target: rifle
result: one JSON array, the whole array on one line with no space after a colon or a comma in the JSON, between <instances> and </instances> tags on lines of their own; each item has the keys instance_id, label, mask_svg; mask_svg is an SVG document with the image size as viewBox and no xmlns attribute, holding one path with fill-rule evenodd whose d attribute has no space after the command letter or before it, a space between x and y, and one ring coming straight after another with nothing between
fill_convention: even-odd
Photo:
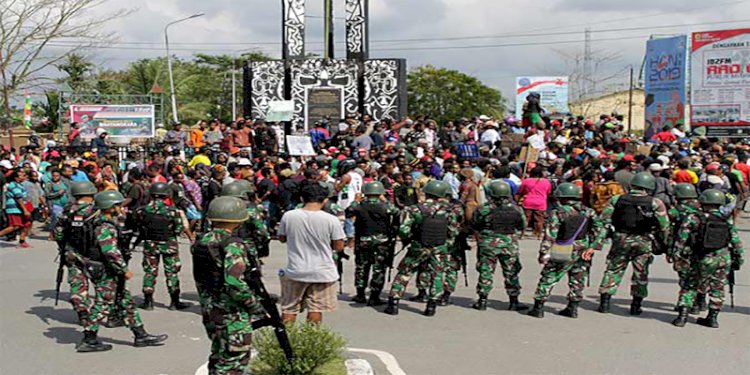
<instances>
[{"instance_id":1,"label":"rifle","mask_svg":"<svg viewBox=\"0 0 750 375\"><path fill-rule=\"evenodd\" d=\"M397 242L397 232L393 229L398 227L398 216L394 216L388 228L389 228L388 235L389 239L388 252L386 258L386 265L388 269L387 274L387 279L389 283L391 280L391 271L393 268L393 263L395 259L396 253L395 249Z\"/></svg>"},{"instance_id":2,"label":"rifle","mask_svg":"<svg viewBox=\"0 0 750 375\"><path fill-rule=\"evenodd\" d=\"M344 259L349 260L350 256L344 252L343 251L341 252L337 252L336 263L337 270L339 277L339 294L343 294L343 284L342 280L343 268L343 261Z\"/></svg>"},{"instance_id":3,"label":"rifle","mask_svg":"<svg viewBox=\"0 0 750 375\"><path fill-rule=\"evenodd\" d=\"M730 271L728 277L729 288L730 298L730 304L732 309L734 309L734 296L735 276L735 269L730 267Z\"/></svg>"},{"instance_id":4,"label":"rifle","mask_svg":"<svg viewBox=\"0 0 750 375\"><path fill-rule=\"evenodd\" d=\"M57 271L56 277L55 298L55 306L59 305L58 304L61 285L63 278L65 262L65 253L64 246L60 244L59 249L59 255L58 253L59 265Z\"/></svg>"},{"instance_id":5,"label":"rifle","mask_svg":"<svg viewBox=\"0 0 750 375\"><path fill-rule=\"evenodd\" d=\"M295 357L285 326L275 302L270 296L262 282L260 269L254 258L249 259L248 269L245 272L246 281L253 294L258 297L268 317L251 323L253 330L268 326L272 326L280 346L284 352L290 366L293 366Z\"/></svg>"}]
</instances>

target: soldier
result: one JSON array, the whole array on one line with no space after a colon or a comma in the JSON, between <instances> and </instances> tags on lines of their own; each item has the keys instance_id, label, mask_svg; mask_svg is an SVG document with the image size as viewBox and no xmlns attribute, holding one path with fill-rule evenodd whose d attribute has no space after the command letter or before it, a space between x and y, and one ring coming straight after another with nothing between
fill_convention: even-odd
<instances>
[{"instance_id":1,"label":"soldier","mask_svg":"<svg viewBox=\"0 0 750 375\"><path fill-rule=\"evenodd\" d=\"M518 236L524 230L526 223L523 210L511 201L511 187L503 181L494 181L487 186L487 193L491 200L475 211L472 217L471 227L479 233L478 246L478 258L476 268L479 273L477 288L478 300L471 306L479 311L487 310L487 299L493 287L493 276L497 262L501 265L505 282L505 288L510 300L508 310L524 310L528 308L517 300L521 290L519 275L522 268L519 257Z\"/></svg>"},{"instance_id":2,"label":"soldier","mask_svg":"<svg viewBox=\"0 0 750 375\"><path fill-rule=\"evenodd\" d=\"M122 212L121 204L124 200L123 196L117 191L110 190L95 194L95 207L100 213L95 224L92 241L84 241L89 245L78 250L86 273L94 285L96 297L90 311L90 316L84 328L84 339L76 346L77 352L93 352L110 350L112 346L98 341L97 336L100 322L114 310L119 312L127 327L131 329L135 337L134 342L134 347L156 346L167 339L167 335L150 335L145 330L131 294L125 287L125 281L131 279L133 275L124 260L117 241L117 221ZM114 309L114 305L118 305L119 309Z\"/></svg>"},{"instance_id":3,"label":"soldier","mask_svg":"<svg viewBox=\"0 0 750 375\"><path fill-rule=\"evenodd\" d=\"M266 214L265 208L261 205L255 203L255 190L253 184L246 180L237 180L222 187L221 196L226 196L239 198L245 202L248 211L249 219L239 226L236 235L243 240L248 250L248 255L254 258L260 264L259 257L269 255L270 234L265 224Z\"/></svg>"},{"instance_id":4,"label":"soldier","mask_svg":"<svg viewBox=\"0 0 750 375\"><path fill-rule=\"evenodd\" d=\"M153 310L153 296L158 273L160 257L163 259L164 269L168 291L171 299L169 310L183 310L191 305L180 301L180 283L178 274L181 269L177 236L183 231L183 222L178 210L171 206L167 205L165 201L170 195L171 190L166 183L156 182L150 186L149 191L151 201L136 212L136 219L139 224L140 237L143 241L144 248L142 265L144 270L143 286L144 302L138 307L148 310Z\"/></svg>"},{"instance_id":5,"label":"soldier","mask_svg":"<svg viewBox=\"0 0 750 375\"><path fill-rule=\"evenodd\" d=\"M583 297L583 292L591 265L591 261L594 250L592 246L595 237L592 230L595 212L581 204L582 193L579 187L570 183L561 183L554 192L554 196L558 201L558 205L551 213L546 225L545 237L541 244L538 259L543 268L534 298L535 302L533 309L527 315L539 318L544 316L543 306L548 299L554 286L567 274L570 293L568 294L568 306L559 312L560 315L576 319L578 315L578 306Z\"/></svg>"},{"instance_id":6,"label":"soldier","mask_svg":"<svg viewBox=\"0 0 750 375\"><path fill-rule=\"evenodd\" d=\"M673 265L674 270L678 273L680 290L676 309L680 312L680 307L685 306L692 306L690 313L696 314L707 309L705 295L698 294L695 301L685 301L689 296L688 292L692 290L696 290L699 276L698 263L691 258L675 257L674 250L674 245L669 247L668 259ZM672 225L672 237L676 243L680 227L688 216L701 213L701 209L696 189L694 185L686 183L681 183L676 185L674 190L676 201L676 205L672 207L667 211Z\"/></svg>"},{"instance_id":7,"label":"soldier","mask_svg":"<svg viewBox=\"0 0 750 375\"><path fill-rule=\"evenodd\" d=\"M719 210L726 202L726 197L723 192L713 189L708 189L702 193L699 198L702 208L702 212L688 214L683 221L678 233L673 255L675 264L690 261L697 262L699 278L696 283L687 285L693 289L683 292L681 285L678 317L671 323L678 327L683 327L687 321L689 309L697 292L707 295L709 299L709 310L706 317L697 319L697 324L712 328L718 328L718 315L723 305L725 296L725 288L730 270L737 271L742 267L744 251L737 230L731 217L726 216Z\"/></svg>"},{"instance_id":8,"label":"soldier","mask_svg":"<svg viewBox=\"0 0 750 375\"><path fill-rule=\"evenodd\" d=\"M607 257L606 268L599 290L600 296L600 304L598 311L602 313L609 313L611 296L615 294L628 264L633 263L633 273L631 281L631 294L633 298L630 309L630 315L640 315L642 311L642 302L648 293L648 271L654 257L655 246L666 243L669 235L669 220L664 202L651 196L656 184L654 176L647 172L640 172L632 178L629 193L612 197L599 218L594 224L599 231L594 246L599 249L609 231L604 228L615 228L612 234L613 244Z\"/></svg>"},{"instance_id":9,"label":"soldier","mask_svg":"<svg viewBox=\"0 0 750 375\"><path fill-rule=\"evenodd\" d=\"M389 252L395 244L395 233L391 233L394 223L399 211L395 206L384 200L385 189L381 182L372 182L364 184L362 191L365 197L363 201L362 195L358 195L346 211L348 217L354 217L355 239L355 287L358 294L351 300L357 303L363 303L367 302L368 306L378 306L384 303L380 298L380 294L384 286L386 269L390 266L385 262L389 257ZM373 274L370 280L370 296L368 301L366 298L365 293L371 269Z\"/></svg>"},{"instance_id":10,"label":"soldier","mask_svg":"<svg viewBox=\"0 0 750 375\"><path fill-rule=\"evenodd\" d=\"M398 315L398 305L411 276L424 262L429 265L430 282L427 305L424 316L435 316L437 300L443 293L444 272L443 268L447 252L457 236L461 224L462 213L459 207L450 205L447 199L451 193L451 187L445 182L433 180L425 186L424 191L426 198L426 202L413 206L407 207L405 220L400 226L400 235L403 241L410 241L409 250L399 265L397 274L392 285L387 307L385 313L392 315Z\"/></svg>"},{"instance_id":11,"label":"soldier","mask_svg":"<svg viewBox=\"0 0 750 375\"><path fill-rule=\"evenodd\" d=\"M246 371L249 363L252 334L251 315L264 315L264 310L247 284L245 273L251 269L247 246L242 239L234 237L233 233L250 217L245 203L237 197L223 196L214 199L210 204L207 211L207 219L211 222L213 229L199 238L191 249L193 260L193 273L200 301L204 325L207 333L212 342L208 366L209 374L240 374Z\"/></svg>"}]
</instances>

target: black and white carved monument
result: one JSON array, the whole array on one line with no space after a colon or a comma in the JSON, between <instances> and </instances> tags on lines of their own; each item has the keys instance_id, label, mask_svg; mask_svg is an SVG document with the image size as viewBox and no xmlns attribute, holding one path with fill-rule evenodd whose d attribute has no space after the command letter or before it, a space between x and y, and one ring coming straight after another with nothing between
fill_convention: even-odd
<instances>
[{"instance_id":1,"label":"black and white carved monument","mask_svg":"<svg viewBox=\"0 0 750 375\"><path fill-rule=\"evenodd\" d=\"M244 64L244 116L252 118L265 118L271 101L290 100L294 102L293 126L303 125L306 130L323 117L336 121L349 115L366 114L377 120L389 118L398 119L404 116L406 111L406 59L369 59L369 35L368 0L346 0L346 59L334 59L332 0L325 0L325 45L323 58L305 58L305 0L282 0L282 60L251 61Z\"/></svg>"}]
</instances>

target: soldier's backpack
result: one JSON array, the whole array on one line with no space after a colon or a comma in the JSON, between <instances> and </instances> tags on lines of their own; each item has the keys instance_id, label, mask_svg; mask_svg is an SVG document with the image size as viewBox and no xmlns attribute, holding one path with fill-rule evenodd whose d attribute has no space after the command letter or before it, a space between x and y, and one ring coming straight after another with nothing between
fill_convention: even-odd
<instances>
[{"instance_id":1,"label":"soldier's backpack","mask_svg":"<svg viewBox=\"0 0 750 375\"><path fill-rule=\"evenodd\" d=\"M643 235L648 233L658 226L655 213L652 207L653 203L653 197L647 196L635 196L627 194L619 197L612 215L612 223L617 232L629 234Z\"/></svg>"},{"instance_id":2,"label":"soldier's backpack","mask_svg":"<svg viewBox=\"0 0 750 375\"><path fill-rule=\"evenodd\" d=\"M587 216L582 213L578 213L565 218L560 224L557 236L550 250L550 259L555 262L562 263L566 263L572 260L572 255L576 241L586 235L590 227L590 222Z\"/></svg>"},{"instance_id":3,"label":"soldier's backpack","mask_svg":"<svg viewBox=\"0 0 750 375\"><path fill-rule=\"evenodd\" d=\"M389 219L386 205L381 203L364 202L358 207L355 224L355 233L359 236L370 236L380 234L384 234L388 232Z\"/></svg>"},{"instance_id":4,"label":"soldier's backpack","mask_svg":"<svg viewBox=\"0 0 750 375\"><path fill-rule=\"evenodd\" d=\"M224 268L218 264L223 265L225 254L225 247L232 243L242 244L242 240L237 237L229 237L215 244L206 245L197 240L191 249L193 268L193 274L197 289L202 292L214 298L219 296L224 286Z\"/></svg>"},{"instance_id":5,"label":"soldier's backpack","mask_svg":"<svg viewBox=\"0 0 750 375\"><path fill-rule=\"evenodd\" d=\"M72 214L69 218L70 222L69 227L65 232L64 237L64 242L66 247L76 252L84 258L100 261L103 257L98 249L96 237L96 229L97 225L96 221L97 215L92 214L96 211L88 212L80 215L74 212L78 210L77 206L71 207Z\"/></svg>"},{"instance_id":6,"label":"soldier's backpack","mask_svg":"<svg viewBox=\"0 0 750 375\"><path fill-rule=\"evenodd\" d=\"M508 205L504 206L498 206L492 209L488 219L489 229L500 234L513 234L520 229L521 223L523 218L521 213L512 206Z\"/></svg>"},{"instance_id":7,"label":"soldier's backpack","mask_svg":"<svg viewBox=\"0 0 750 375\"><path fill-rule=\"evenodd\" d=\"M140 225L143 232L144 240L165 242L170 240L174 235L173 217L176 213L172 207L168 207L165 215L145 211L145 209L141 209L140 217L142 221Z\"/></svg>"},{"instance_id":8,"label":"soldier's backpack","mask_svg":"<svg viewBox=\"0 0 750 375\"><path fill-rule=\"evenodd\" d=\"M697 249L698 255L704 256L713 251L727 247L729 245L731 238L730 226L726 217L718 217L712 214L704 215L702 214L700 228L698 234L698 244Z\"/></svg>"},{"instance_id":9,"label":"soldier's backpack","mask_svg":"<svg viewBox=\"0 0 750 375\"><path fill-rule=\"evenodd\" d=\"M418 208L422 216L422 222L419 228L417 239L423 247L434 247L444 245L447 241L449 220L447 214L439 214L436 209L434 213L430 213L421 203Z\"/></svg>"}]
</instances>

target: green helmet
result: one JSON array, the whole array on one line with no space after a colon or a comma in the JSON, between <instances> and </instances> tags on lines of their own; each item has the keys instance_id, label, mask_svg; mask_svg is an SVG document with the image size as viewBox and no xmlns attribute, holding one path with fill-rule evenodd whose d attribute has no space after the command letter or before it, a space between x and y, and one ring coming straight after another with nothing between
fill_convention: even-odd
<instances>
[{"instance_id":1,"label":"green helmet","mask_svg":"<svg viewBox=\"0 0 750 375\"><path fill-rule=\"evenodd\" d=\"M248 189L246 185L242 183L238 180L222 186L221 195L223 197L234 197L239 198L244 200L248 200L249 194L251 193Z\"/></svg>"},{"instance_id":2,"label":"green helmet","mask_svg":"<svg viewBox=\"0 0 750 375\"><path fill-rule=\"evenodd\" d=\"M76 197L83 196L91 196L96 195L98 191L94 184L88 181L79 181L75 182L72 182L71 187L71 192L72 196Z\"/></svg>"},{"instance_id":3,"label":"green helmet","mask_svg":"<svg viewBox=\"0 0 750 375\"><path fill-rule=\"evenodd\" d=\"M248 191L248 195L256 194L255 193L255 185L251 182L247 180L243 179L239 179L234 181L235 183L239 183L241 185Z\"/></svg>"},{"instance_id":4,"label":"green helmet","mask_svg":"<svg viewBox=\"0 0 750 375\"><path fill-rule=\"evenodd\" d=\"M705 190L700 196L699 199L699 203L710 205L722 205L726 204L726 197L724 193L718 190L714 189Z\"/></svg>"},{"instance_id":5,"label":"green helmet","mask_svg":"<svg viewBox=\"0 0 750 375\"><path fill-rule=\"evenodd\" d=\"M364 185L362 189L363 194L367 196L379 196L385 194L385 189L382 183L378 182L371 182L364 184Z\"/></svg>"},{"instance_id":6,"label":"green helmet","mask_svg":"<svg viewBox=\"0 0 750 375\"><path fill-rule=\"evenodd\" d=\"M427 195L433 196L439 198L444 198L451 194L451 187L446 183L442 181L435 180L431 180L423 189L424 193Z\"/></svg>"},{"instance_id":7,"label":"green helmet","mask_svg":"<svg viewBox=\"0 0 750 375\"><path fill-rule=\"evenodd\" d=\"M121 204L124 200L123 195L119 192L115 190L107 190L96 194L94 198L95 202L95 207L98 209L108 209L114 206Z\"/></svg>"},{"instance_id":8,"label":"green helmet","mask_svg":"<svg viewBox=\"0 0 750 375\"><path fill-rule=\"evenodd\" d=\"M166 183L161 182L158 182L154 183L150 186L149 191L150 196L155 197L168 197L171 193L171 191L169 187Z\"/></svg>"},{"instance_id":9,"label":"green helmet","mask_svg":"<svg viewBox=\"0 0 750 375\"><path fill-rule=\"evenodd\" d=\"M656 179L651 173L647 172L640 172L633 177L631 181L631 186L640 188L651 191L655 190L656 186Z\"/></svg>"},{"instance_id":10,"label":"green helmet","mask_svg":"<svg viewBox=\"0 0 750 375\"><path fill-rule=\"evenodd\" d=\"M212 200L207 211L207 219L213 222L227 222L240 223L248 220L249 214L244 201L240 198L227 196L221 196Z\"/></svg>"},{"instance_id":11,"label":"green helmet","mask_svg":"<svg viewBox=\"0 0 750 375\"><path fill-rule=\"evenodd\" d=\"M575 199L580 200L582 196L582 192L580 188L576 185L571 183L561 183L557 188L554 193L554 197L559 198Z\"/></svg>"},{"instance_id":12,"label":"green helmet","mask_svg":"<svg viewBox=\"0 0 750 375\"><path fill-rule=\"evenodd\" d=\"M510 198L512 194L511 188L509 184L503 181L493 181L487 185L487 194L492 198Z\"/></svg>"},{"instance_id":13,"label":"green helmet","mask_svg":"<svg viewBox=\"0 0 750 375\"><path fill-rule=\"evenodd\" d=\"M674 189L676 199L694 199L698 198L698 194L694 185L687 183L678 183Z\"/></svg>"}]
</instances>

